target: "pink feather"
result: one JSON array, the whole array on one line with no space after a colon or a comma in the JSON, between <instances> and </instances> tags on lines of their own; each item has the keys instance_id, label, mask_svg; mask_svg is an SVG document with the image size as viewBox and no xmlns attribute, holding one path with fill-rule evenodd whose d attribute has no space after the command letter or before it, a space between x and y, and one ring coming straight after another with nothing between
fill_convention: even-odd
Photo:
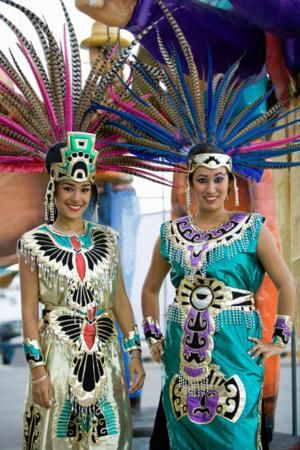
<instances>
[{"instance_id":1,"label":"pink feather","mask_svg":"<svg viewBox=\"0 0 300 450\"><path fill-rule=\"evenodd\" d=\"M73 108L72 93L71 78L68 48L66 32L66 27L64 24L64 51L65 71L66 89L64 103L65 130L67 132L72 131L73 125Z\"/></svg>"},{"instance_id":2,"label":"pink feather","mask_svg":"<svg viewBox=\"0 0 300 450\"><path fill-rule=\"evenodd\" d=\"M39 139L20 125L11 119L6 116L1 116L0 114L0 124L1 124L7 127L25 137L30 140L36 144L42 149L43 149L47 150L47 146Z\"/></svg>"},{"instance_id":3,"label":"pink feather","mask_svg":"<svg viewBox=\"0 0 300 450\"><path fill-rule=\"evenodd\" d=\"M48 114L49 120L51 124L56 140L59 140L60 136L60 130L58 122L49 95L41 77L32 61L30 56L20 40L19 40L21 48L28 63L36 80L40 90L44 103L46 109Z\"/></svg>"},{"instance_id":4,"label":"pink feather","mask_svg":"<svg viewBox=\"0 0 300 450\"><path fill-rule=\"evenodd\" d=\"M114 142L118 142L119 138L119 136L117 135L113 135L108 137L100 139L101 140L96 141L95 146L96 150L99 150L107 145L107 143Z\"/></svg>"},{"instance_id":5,"label":"pink feather","mask_svg":"<svg viewBox=\"0 0 300 450\"><path fill-rule=\"evenodd\" d=\"M244 153L250 151L258 150L262 149L264 150L270 148L277 147L291 143L300 138L300 134L292 136L289 137L276 140L270 140L251 144L247 146L244 146L240 147L239 153Z\"/></svg>"},{"instance_id":6,"label":"pink feather","mask_svg":"<svg viewBox=\"0 0 300 450\"><path fill-rule=\"evenodd\" d=\"M159 123L146 114L140 111L133 107L129 103L127 104L120 100L120 99L116 94L113 89L113 85L110 85L108 89L110 95L115 102L117 104L123 108L126 111L136 116L141 117L155 124L160 125Z\"/></svg>"},{"instance_id":7,"label":"pink feather","mask_svg":"<svg viewBox=\"0 0 300 450\"><path fill-rule=\"evenodd\" d=\"M24 173L41 172L45 171L45 167L44 163L33 159L34 158L29 158L21 156L14 157L8 156L0 156L0 172L20 172Z\"/></svg>"},{"instance_id":8,"label":"pink feather","mask_svg":"<svg viewBox=\"0 0 300 450\"><path fill-rule=\"evenodd\" d=\"M26 149L32 153L39 156L42 159L46 158L45 157L45 153L38 150L37 149L26 144L21 142L18 140L12 137L8 137L8 136L2 133L0 133L0 138L3 137L6 141L11 142L18 145L23 148Z\"/></svg>"}]
</instances>

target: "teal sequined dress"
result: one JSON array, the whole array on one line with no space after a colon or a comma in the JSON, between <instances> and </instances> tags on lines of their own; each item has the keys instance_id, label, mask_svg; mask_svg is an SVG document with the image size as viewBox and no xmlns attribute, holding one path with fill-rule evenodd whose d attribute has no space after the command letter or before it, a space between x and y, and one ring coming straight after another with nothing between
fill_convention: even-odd
<instances>
[{"instance_id":1,"label":"teal sequined dress","mask_svg":"<svg viewBox=\"0 0 300 450\"><path fill-rule=\"evenodd\" d=\"M259 315L255 309L254 294L261 285L265 272L257 257L256 252L262 219L259 214L234 213L226 223L208 232L197 230L186 216L163 224L161 230L161 253L171 266L171 280L176 290L176 297L168 312L164 359L163 403L167 419L168 429L172 450L241 450L261 449L260 427L263 369L258 358L252 360L247 351L254 345L248 338L253 337L261 338L262 329Z\"/></svg>"}]
</instances>

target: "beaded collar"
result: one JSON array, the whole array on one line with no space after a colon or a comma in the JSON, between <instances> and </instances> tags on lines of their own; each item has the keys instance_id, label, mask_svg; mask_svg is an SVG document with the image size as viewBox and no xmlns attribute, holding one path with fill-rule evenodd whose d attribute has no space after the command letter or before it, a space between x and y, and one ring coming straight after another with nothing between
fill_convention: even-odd
<instances>
[{"instance_id":1,"label":"beaded collar","mask_svg":"<svg viewBox=\"0 0 300 450\"><path fill-rule=\"evenodd\" d=\"M166 240L170 263L174 261L182 265L187 273L192 274L199 270L205 277L208 262L216 262L224 258L224 249L227 248L227 255L229 259L238 253L247 250L250 240L255 237L258 219L259 215L240 212L232 214L226 222L211 230L207 231L201 231L196 229L192 224L188 216L182 217L173 221L168 222L163 229L163 236Z\"/></svg>"}]
</instances>

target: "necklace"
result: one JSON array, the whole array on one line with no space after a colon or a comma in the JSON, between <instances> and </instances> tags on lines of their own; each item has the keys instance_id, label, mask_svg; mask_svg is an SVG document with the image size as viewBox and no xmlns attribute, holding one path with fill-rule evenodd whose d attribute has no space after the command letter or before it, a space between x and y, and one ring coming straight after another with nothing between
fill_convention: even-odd
<instances>
[{"instance_id":1,"label":"necklace","mask_svg":"<svg viewBox=\"0 0 300 450\"><path fill-rule=\"evenodd\" d=\"M195 230L202 233L205 232L209 232L216 229L217 228L227 222L232 215L232 213L231 212L227 212L225 216L224 215L222 221L219 222L215 224L211 227L207 229L204 229L197 225L194 221L194 219L192 215L189 215L189 219L190 223Z\"/></svg>"},{"instance_id":2,"label":"necklace","mask_svg":"<svg viewBox=\"0 0 300 450\"><path fill-rule=\"evenodd\" d=\"M82 223L82 230L79 231L65 230L62 229L53 224L49 225L50 229L51 229L56 233L63 235L74 235L81 236L86 234L86 223L84 220Z\"/></svg>"}]
</instances>

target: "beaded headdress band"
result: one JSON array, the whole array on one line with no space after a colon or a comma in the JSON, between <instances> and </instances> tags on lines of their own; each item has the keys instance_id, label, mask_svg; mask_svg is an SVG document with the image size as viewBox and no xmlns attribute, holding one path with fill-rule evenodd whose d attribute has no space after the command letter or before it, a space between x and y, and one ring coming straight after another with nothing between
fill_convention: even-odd
<instances>
[{"instance_id":1,"label":"beaded headdress band","mask_svg":"<svg viewBox=\"0 0 300 450\"><path fill-rule=\"evenodd\" d=\"M188 172L193 173L197 167L201 166L205 167L209 169L216 169L222 167L226 167L228 172L232 173L232 162L231 157L225 154L213 153L201 153L191 156L188 160Z\"/></svg>"}]
</instances>

